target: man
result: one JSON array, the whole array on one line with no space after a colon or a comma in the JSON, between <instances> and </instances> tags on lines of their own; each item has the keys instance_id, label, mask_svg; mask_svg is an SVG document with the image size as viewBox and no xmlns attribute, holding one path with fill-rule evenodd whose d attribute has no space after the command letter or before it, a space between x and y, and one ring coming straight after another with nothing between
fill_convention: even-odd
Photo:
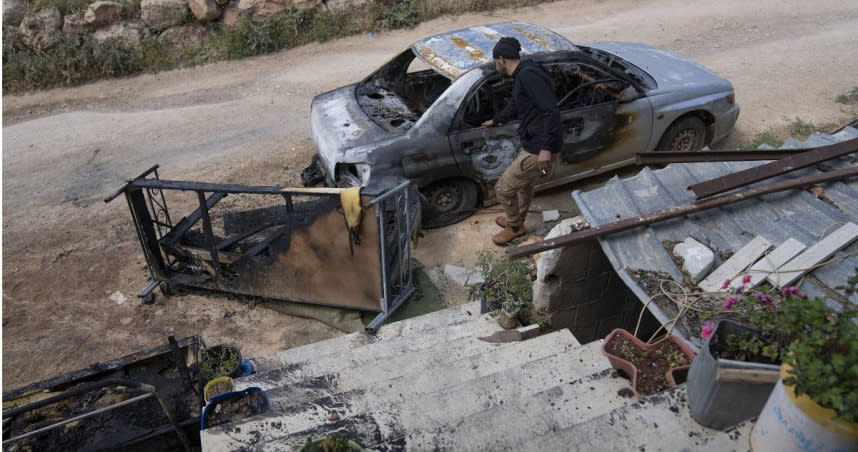
<instances>
[{"instance_id":1,"label":"man","mask_svg":"<svg viewBox=\"0 0 858 452\"><path fill-rule=\"evenodd\" d=\"M512 95L506 107L482 125L491 126L519 119L518 134L522 145L517 157L501 176L495 187L497 197L506 214L497 218L496 223L504 229L492 238L495 244L504 245L525 234L524 222L533 196L533 187L538 178L551 174L553 156L562 149L562 136L560 115L551 77L548 72L535 62L520 60L521 45L515 38L505 37L500 39L493 49L493 55L498 73L514 79Z\"/></svg>"}]
</instances>

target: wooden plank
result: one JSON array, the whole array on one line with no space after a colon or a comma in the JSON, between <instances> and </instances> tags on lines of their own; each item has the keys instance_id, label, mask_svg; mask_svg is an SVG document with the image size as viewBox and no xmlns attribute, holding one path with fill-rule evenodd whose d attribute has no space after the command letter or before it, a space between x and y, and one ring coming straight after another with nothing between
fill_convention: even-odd
<instances>
[{"instance_id":1,"label":"wooden plank","mask_svg":"<svg viewBox=\"0 0 858 452\"><path fill-rule=\"evenodd\" d=\"M758 235L735 253L720 266L706 277L698 286L707 292L714 292L721 289L725 280L730 279L731 281L744 270L754 263L767 251L771 248L772 243L763 236Z\"/></svg>"},{"instance_id":2,"label":"wooden plank","mask_svg":"<svg viewBox=\"0 0 858 452\"><path fill-rule=\"evenodd\" d=\"M751 276L751 281L745 285L746 290L759 285L765 281L769 275L773 274L777 269L806 249L806 245L794 238L790 238L777 247L770 253L764 256L755 263L754 263L746 274ZM742 285L740 277L731 283L731 288L737 287Z\"/></svg>"},{"instance_id":3,"label":"wooden plank","mask_svg":"<svg viewBox=\"0 0 858 452\"><path fill-rule=\"evenodd\" d=\"M822 262L858 238L858 225L850 222L841 227L781 267L774 273L770 274L767 278L775 287L782 288L792 284L816 265Z\"/></svg>"}]
</instances>

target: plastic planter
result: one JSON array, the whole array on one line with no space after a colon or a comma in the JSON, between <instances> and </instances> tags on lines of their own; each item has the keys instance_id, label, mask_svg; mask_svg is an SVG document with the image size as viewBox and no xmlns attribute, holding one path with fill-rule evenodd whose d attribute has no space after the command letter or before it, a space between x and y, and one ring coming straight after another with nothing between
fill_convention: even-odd
<instances>
[{"instance_id":1,"label":"plastic planter","mask_svg":"<svg viewBox=\"0 0 858 452\"><path fill-rule=\"evenodd\" d=\"M704 426L722 430L759 415L778 379L780 365L722 359L716 359L712 354L713 349L720 343L724 343L728 337L756 330L729 320L720 320L692 363L688 374L687 385L690 412L693 419Z\"/></svg>"},{"instance_id":2,"label":"plastic planter","mask_svg":"<svg viewBox=\"0 0 858 452\"><path fill-rule=\"evenodd\" d=\"M261 414L270 410L270 403L267 395L264 390L258 387L250 387L241 391L231 392L216 396L210 400L203 410L200 420L201 430L223 424L239 421L243 418L249 417ZM237 415L228 420L221 419L219 422L214 419L220 411L235 411ZM241 409L230 409L240 404L250 397L254 397L261 402L254 405L248 405Z\"/></svg>"},{"instance_id":3,"label":"plastic planter","mask_svg":"<svg viewBox=\"0 0 858 452\"><path fill-rule=\"evenodd\" d=\"M678 346L683 352L688 357L689 361L693 360L695 355L693 351L683 340L676 336L669 335L651 344L646 344L627 331L622 329L615 329L606 337L602 347L602 352L609 360L613 368L621 370L631 378L634 395L639 398L647 396L637 391L637 368L632 362L608 352L606 346L617 336L624 336L630 340L638 349L649 351L658 350L665 342L672 342ZM676 377L687 372L690 366L686 365L673 368L667 371L665 375L667 382L672 387L677 385Z\"/></svg>"},{"instance_id":4,"label":"plastic planter","mask_svg":"<svg viewBox=\"0 0 858 452\"><path fill-rule=\"evenodd\" d=\"M849 423L837 418L834 410L820 406L805 394L797 396L793 386L784 385L782 380L787 376L788 366L784 365L780 372L781 379L776 384L751 433L751 447L756 452L830 451L858 451L858 425Z\"/></svg>"}]
</instances>

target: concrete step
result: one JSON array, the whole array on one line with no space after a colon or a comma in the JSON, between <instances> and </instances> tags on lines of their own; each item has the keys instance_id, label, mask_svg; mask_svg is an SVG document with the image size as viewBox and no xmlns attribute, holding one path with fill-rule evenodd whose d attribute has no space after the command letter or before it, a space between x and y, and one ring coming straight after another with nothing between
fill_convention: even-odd
<instances>
[{"instance_id":1,"label":"concrete step","mask_svg":"<svg viewBox=\"0 0 858 452\"><path fill-rule=\"evenodd\" d=\"M536 438L581 423L636 400L631 391L629 381L621 377L612 369L606 369L600 372L559 385L516 403L507 404L473 415L454 424L447 424L446 428L439 431L429 431L421 430L411 433L400 440L388 441L403 444L410 450L446 450L467 451L504 450L524 438ZM382 445L367 445L371 447Z\"/></svg>"},{"instance_id":2,"label":"concrete step","mask_svg":"<svg viewBox=\"0 0 858 452\"><path fill-rule=\"evenodd\" d=\"M362 368L352 369L344 375L340 375L330 380L325 392L318 397L335 395L341 399L350 399L348 395L343 393L360 393L359 399L375 400L386 397L390 394L406 394L410 396L441 390L452 385L482 377L533 361L568 352L579 345L569 330L563 330L525 341L502 344L479 354L417 370L404 375L398 373L384 376L388 378L372 380L376 373ZM283 412L295 405L296 400L291 387L269 390L269 397L274 411ZM355 401L352 406L359 406L361 401ZM311 383L302 387L319 386ZM286 389L285 394L281 395L281 389ZM314 400L305 398L300 401Z\"/></svg>"},{"instance_id":3,"label":"concrete step","mask_svg":"<svg viewBox=\"0 0 858 452\"><path fill-rule=\"evenodd\" d=\"M388 379L440 365L444 363L493 350L502 345L483 341L478 337L489 336L496 323L492 318L491 322L470 324L462 328L447 329L440 327L431 334L423 336L410 336L388 341L381 340L358 348L324 356L319 359L286 366L238 379L236 383L239 389L255 386L268 390L291 385L304 385L308 381L313 386L319 385L320 379L326 379L340 391L361 387L376 381Z\"/></svg>"},{"instance_id":4,"label":"concrete step","mask_svg":"<svg viewBox=\"0 0 858 452\"><path fill-rule=\"evenodd\" d=\"M445 390L465 382L481 378L522 366L530 362L539 362L546 367L568 359L567 354L578 347L577 341L567 329L525 341L506 344L486 353L446 363L442 366L429 368L395 378L365 381L365 385L338 391L335 383L328 389L318 391L315 398L299 399L295 396L307 397L308 393L297 393L294 387L278 388L268 393L273 413L263 419L245 421L241 426L251 431L265 431L272 417L276 415L278 423L282 426L278 436L282 436L283 432L295 432L309 429L327 420L331 412L336 412L342 418L378 408L384 408L414 400L424 394ZM593 359L599 347L591 346L575 353L582 359Z\"/></svg>"},{"instance_id":5,"label":"concrete step","mask_svg":"<svg viewBox=\"0 0 858 452\"><path fill-rule=\"evenodd\" d=\"M687 448L697 450L692 446L700 438L720 437L724 432L708 428L696 423L692 418L688 409L685 384L676 387L606 413L590 420L539 438L525 439L510 447L506 450L544 450L548 451L561 450L624 450L675 451ZM743 449L747 441L747 435L737 435L732 441L728 435L718 441L727 441L736 445L718 450Z\"/></svg>"},{"instance_id":6,"label":"concrete step","mask_svg":"<svg viewBox=\"0 0 858 452\"><path fill-rule=\"evenodd\" d=\"M755 419L746 421L710 436L696 439L687 447L678 448L678 451L685 452L724 452L728 451L737 452L751 451L750 442L751 431L755 423Z\"/></svg>"},{"instance_id":7,"label":"concrete step","mask_svg":"<svg viewBox=\"0 0 858 452\"><path fill-rule=\"evenodd\" d=\"M406 335L382 337L374 337L366 335L360 339L356 338L342 349L338 351L327 350L318 357L292 362L282 362L280 358L275 359L279 364L276 368L259 371L255 374L237 381L240 387L257 386L268 389L279 386L277 383L285 378L292 378L293 382L326 374L333 374L346 367L360 367L374 361L387 361L400 355L434 347L443 347L447 342L452 344L451 352L466 350L472 352L470 344L480 337L485 337L502 330L496 319L487 314L467 321L461 321L453 325L439 324L421 333L414 330ZM480 341L479 347L486 351L492 344ZM472 351L479 352L479 348Z\"/></svg>"},{"instance_id":8,"label":"concrete step","mask_svg":"<svg viewBox=\"0 0 858 452\"><path fill-rule=\"evenodd\" d=\"M272 358L259 358L253 361L259 371L268 370L290 364L299 363L331 354L340 353L378 341L389 340L405 336L413 336L445 326L450 327L460 326L480 319L480 306L478 301L454 307L381 326L375 336L360 332L345 335L334 338L281 351Z\"/></svg>"},{"instance_id":9,"label":"concrete step","mask_svg":"<svg viewBox=\"0 0 858 452\"><path fill-rule=\"evenodd\" d=\"M300 445L308 438L336 431L344 432L362 444L375 444L402 445L404 436L417 431L437 432L446 431L449 425L489 409L511 403L516 404L526 397L570 380L594 373L609 367L607 360L599 354L600 342L593 343L483 377L449 386L440 391L415 395L394 393L387 394L387 398L374 401L368 410L361 412L343 410L343 415L331 422L328 408L321 405L311 421L316 426L290 434L279 415L264 415L254 420L255 429L247 430L243 424L231 430L227 428L203 434L204 449L209 450L230 450L245 447L267 450L289 450ZM352 398L350 404L359 398ZM336 405L334 411L341 410Z\"/></svg>"}]
</instances>

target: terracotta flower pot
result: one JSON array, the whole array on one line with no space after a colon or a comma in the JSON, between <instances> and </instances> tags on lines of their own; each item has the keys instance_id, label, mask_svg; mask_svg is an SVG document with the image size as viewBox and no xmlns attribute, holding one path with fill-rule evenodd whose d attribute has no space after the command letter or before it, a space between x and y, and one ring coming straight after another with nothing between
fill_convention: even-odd
<instances>
[{"instance_id":1,"label":"terracotta flower pot","mask_svg":"<svg viewBox=\"0 0 858 452\"><path fill-rule=\"evenodd\" d=\"M676 386L676 376L685 374L688 370L691 362L695 358L695 353L683 340L676 336L670 335L652 344L646 344L627 331L622 329L615 329L606 337L602 347L602 352L609 360L613 368L621 370L631 378L634 395L640 398L648 395L638 392L638 369L633 363L622 357L610 353L607 348L614 338L619 336L627 338L636 348L642 351L647 352L655 351L661 348L665 343L672 342L685 354L688 359L689 364L672 368L665 373L665 378L670 387Z\"/></svg>"}]
</instances>

